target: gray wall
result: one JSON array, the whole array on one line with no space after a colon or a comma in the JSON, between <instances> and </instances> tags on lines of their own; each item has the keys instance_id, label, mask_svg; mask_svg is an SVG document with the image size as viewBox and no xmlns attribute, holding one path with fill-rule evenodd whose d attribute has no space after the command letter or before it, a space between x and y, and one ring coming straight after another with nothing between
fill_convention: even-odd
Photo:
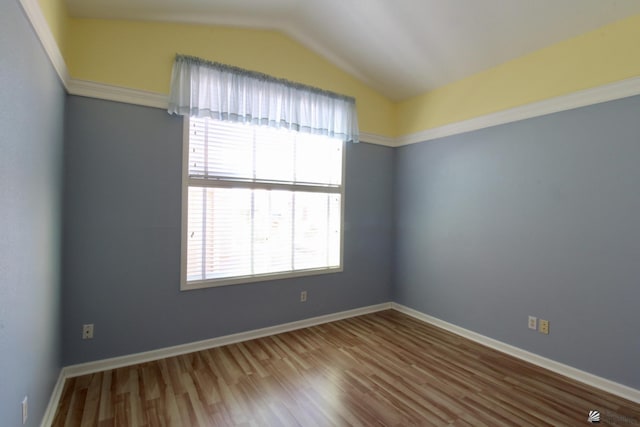
<instances>
[{"instance_id":1,"label":"gray wall","mask_svg":"<svg viewBox=\"0 0 640 427\"><path fill-rule=\"evenodd\" d=\"M397 210L396 269L394 295L395 301L465 328L635 388L640 388L640 215L640 97L633 97L401 148L396 154L396 196ZM527 314L550 320L550 335L546 336L527 329Z\"/></svg>"},{"instance_id":2,"label":"gray wall","mask_svg":"<svg viewBox=\"0 0 640 427\"><path fill-rule=\"evenodd\" d=\"M22 426L20 402L26 394L29 398L29 426L39 425L60 369L59 318L60 276L61 180L64 92L55 72L16 0L0 1L0 149L0 426Z\"/></svg>"},{"instance_id":3,"label":"gray wall","mask_svg":"<svg viewBox=\"0 0 640 427\"><path fill-rule=\"evenodd\" d=\"M368 144L348 145L346 187L345 262L343 273L179 292L182 119L168 115L166 111L99 100L69 96L66 109L65 194L63 357L65 365L166 347L369 305L390 301L392 249L392 193L393 149ZM81 341L82 323L95 323L95 339ZM298 303L300 290L308 290L309 300L304 304Z\"/></svg>"}]
</instances>

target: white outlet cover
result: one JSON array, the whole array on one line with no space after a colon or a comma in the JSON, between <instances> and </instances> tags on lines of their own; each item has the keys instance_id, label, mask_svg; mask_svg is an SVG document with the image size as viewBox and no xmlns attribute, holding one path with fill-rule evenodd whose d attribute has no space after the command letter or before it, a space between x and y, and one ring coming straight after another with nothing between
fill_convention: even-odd
<instances>
[{"instance_id":1,"label":"white outlet cover","mask_svg":"<svg viewBox=\"0 0 640 427\"><path fill-rule=\"evenodd\" d=\"M529 329L536 330L537 328L537 318L533 316L529 316L528 319L528 325Z\"/></svg>"},{"instance_id":2,"label":"white outlet cover","mask_svg":"<svg viewBox=\"0 0 640 427\"><path fill-rule=\"evenodd\" d=\"M22 402L22 424L25 425L28 417L28 396L25 396Z\"/></svg>"},{"instance_id":3,"label":"white outlet cover","mask_svg":"<svg viewBox=\"0 0 640 427\"><path fill-rule=\"evenodd\" d=\"M85 339L91 339L93 338L94 330L94 325L92 324L85 324L84 326L83 324L82 338Z\"/></svg>"}]
</instances>

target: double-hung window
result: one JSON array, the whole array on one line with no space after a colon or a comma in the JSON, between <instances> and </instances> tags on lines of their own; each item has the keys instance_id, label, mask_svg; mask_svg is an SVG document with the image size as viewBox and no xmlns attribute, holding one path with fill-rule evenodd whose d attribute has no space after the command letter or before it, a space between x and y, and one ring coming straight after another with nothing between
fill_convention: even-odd
<instances>
[{"instance_id":1,"label":"double-hung window","mask_svg":"<svg viewBox=\"0 0 640 427\"><path fill-rule=\"evenodd\" d=\"M188 289L339 271L342 267L344 142L340 139L262 126L203 118L188 118L185 145L183 231L183 289Z\"/></svg>"},{"instance_id":2,"label":"double-hung window","mask_svg":"<svg viewBox=\"0 0 640 427\"><path fill-rule=\"evenodd\" d=\"M168 112L186 117L183 158L181 290L194 289L341 271L343 255L344 177L344 146L347 141L357 142L359 132L354 98L255 72L190 56L177 55L172 73Z\"/></svg>"}]
</instances>

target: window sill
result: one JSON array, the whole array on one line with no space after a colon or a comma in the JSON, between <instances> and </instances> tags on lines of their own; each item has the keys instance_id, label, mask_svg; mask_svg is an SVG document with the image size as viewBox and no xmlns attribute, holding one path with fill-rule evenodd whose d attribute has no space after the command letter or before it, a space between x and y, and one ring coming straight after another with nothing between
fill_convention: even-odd
<instances>
[{"instance_id":1,"label":"window sill","mask_svg":"<svg viewBox=\"0 0 640 427\"><path fill-rule=\"evenodd\" d=\"M188 282L184 279L182 279L180 290L185 291L223 286L238 285L266 281L279 280L317 275L338 273L343 271L342 266L335 267L301 270L293 272L273 273L250 276L243 276L230 278L209 280L193 281Z\"/></svg>"}]
</instances>

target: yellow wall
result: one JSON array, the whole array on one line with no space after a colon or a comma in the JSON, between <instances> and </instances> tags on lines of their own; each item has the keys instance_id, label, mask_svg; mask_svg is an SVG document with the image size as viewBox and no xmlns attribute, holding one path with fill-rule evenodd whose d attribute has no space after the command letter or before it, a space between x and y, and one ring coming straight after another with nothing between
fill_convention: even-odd
<instances>
[{"instance_id":1,"label":"yellow wall","mask_svg":"<svg viewBox=\"0 0 640 427\"><path fill-rule=\"evenodd\" d=\"M432 91L398 103L396 126L401 136L514 107L633 77L640 76L640 14L585 34L548 47Z\"/></svg>"},{"instance_id":2,"label":"yellow wall","mask_svg":"<svg viewBox=\"0 0 640 427\"><path fill-rule=\"evenodd\" d=\"M171 67L175 53L188 54L257 71L353 96L357 99L361 131L386 136L401 136L460 121L640 75L640 14L510 61L467 78L395 104L355 78L281 33L276 31L255 30L213 26L69 18L63 0L38 0L43 12L60 47L73 78L168 94Z\"/></svg>"},{"instance_id":3,"label":"yellow wall","mask_svg":"<svg viewBox=\"0 0 640 427\"><path fill-rule=\"evenodd\" d=\"M192 55L249 69L356 97L361 131L387 136L395 135L394 122L395 104L334 65L277 31L271 31L195 25L107 20L71 19L68 33L66 63L73 78L168 94L171 69L176 53Z\"/></svg>"},{"instance_id":4,"label":"yellow wall","mask_svg":"<svg viewBox=\"0 0 640 427\"><path fill-rule=\"evenodd\" d=\"M60 50L64 56L66 52L66 47L67 31L69 27L69 17L64 0L38 0L39 5L42 12L57 43Z\"/></svg>"}]
</instances>

